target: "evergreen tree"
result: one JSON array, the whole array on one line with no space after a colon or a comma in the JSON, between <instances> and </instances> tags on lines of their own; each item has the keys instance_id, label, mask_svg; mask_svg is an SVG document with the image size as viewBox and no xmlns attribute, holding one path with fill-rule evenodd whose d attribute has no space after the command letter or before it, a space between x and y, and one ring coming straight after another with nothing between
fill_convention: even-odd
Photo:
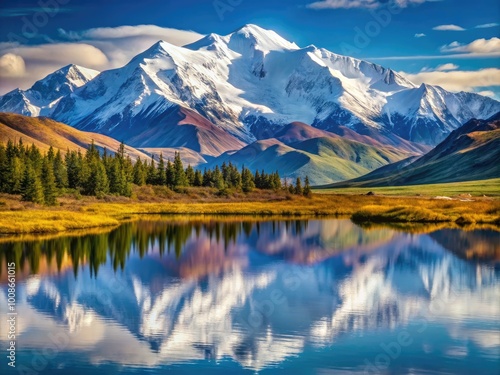
<instances>
[{"instance_id":1,"label":"evergreen tree","mask_svg":"<svg viewBox=\"0 0 500 375\"><path fill-rule=\"evenodd\" d=\"M44 195L43 188L42 184L31 163L28 163L25 168L24 174L22 182L22 200L25 201L32 202L40 204L44 204Z\"/></svg>"},{"instance_id":2,"label":"evergreen tree","mask_svg":"<svg viewBox=\"0 0 500 375\"><path fill-rule=\"evenodd\" d=\"M195 171L189 164L185 171L187 181L189 186L194 186L195 175Z\"/></svg>"},{"instance_id":3,"label":"evergreen tree","mask_svg":"<svg viewBox=\"0 0 500 375\"><path fill-rule=\"evenodd\" d=\"M108 193L109 187L108 178L106 174L106 170L103 162L99 159L95 159L90 162L89 168L89 176L88 180L85 185L84 192L85 194L94 196L101 197Z\"/></svg>"},{"instance_id":4,"label":"evergreen tree","mask_svg":"<svg viewBox=\"0 0 500 375\"><path fill-rule=\"evenodd\" d=\"M236 166L230 163L229 164L229 180L228 184L232 187L238 189L242 188L242 180L241 175L238 170Z\"/></svg>"},{"instance_id":5,"label":"evergreen tree","mask_svg":"<svg viewBox=\"0 0 500 375\"><path fill-rule=\"evenodd\" d=\"M254 184L256 188L260 188L261 186L261 176L258 170L255 171L254 180Z\"/></svg>"},{"instance_id":6,"label":"evergreen tree","mask_svg":"<svg viewBox=\"0 0 500 375\"><path fill-rule=\"evenodd\" d=\"M201 172L202 171L196 170L195 172L195 176L193 184L193 186L199 187L203 186L203 176Z\"/></svg>"},{"instance_id":7,"label":"evergreen tree","mask_svg":"<svg viewBox=\"0 0 500 375\"><path fill-rule=\"evenodd\" d=\"M152 154L150 163L147 170L147 172L146 183L152 185L156 184L157 179L156 174L156 170L154 158L154 154L153 156Z\"/></svg>"},{"instance_id":8,"label":"evergreen tree","mask_svg":"<svg viewBox=\"0 0 500 375\"><path fill-rule=\"evenodd\" d=\"M42 166L42 155L39 149L33 143L29 149L28 152L28 157L35 172L38 176L39 176Z\"/></svg>"},{"instance_id":9,"label":"evergreen tree","mask_svg":"<svg viewBox=\"0 0 500 375\"><path fill-rule=\"evenodd\" d=\"M114 194L121 195L125 188L126 181L125 181L120 164L119 158L114 158L111 164L109 176L109 193Z\"/></svg>"},{"instance_id":10,"label":"evergreen tree","mask_svg":"<svg viewBox=\"0 0 500 375\"><path fill-rule=\"evenodd\" d=\"M139 186L143 186L146 182L147 174L146 169L145 169L140 157L139 156L136 162L133 167L133 173L132 171L133 177L133 183Z\"/></svg>"},{"instance_id":11,"label":"evergreen tree","mask_svg":"<svg viewBox=\"0 0 500 375\"><path fill-rule=\"evenodd\" d=\"M216 187L219 190L224 189L225 185L223 178L222 173L219 167L220 166L216 166L213 172L212 177L212 186Z\"/></svg>"},{"instance_id":12,"label":"evergreen tree","mask_svg":"<svg viewBox=\"0 0 500 375\"><path fill-rule=\"evenodd\" d=\"M4 145L0 143L0 192L5 192L7 191L8 161L6 149Z\"/></svg>"},{"instance_id":13,"label":"evergreen tree","mask_svg":"<svg viewBox=\"0 0 500 375\"><path fill-rule=\"evenodd\" d=\"M166 172L166 182L167 186L171 189L173 189L174 185L174 180L175 180L174 176L174 172L173 165L170 160L167 161Z\"/></svg>"},{"instance_id":14,"label":"evergreen tree","mask_svg":"<svg viewBox=\"0 0 500 375\"><path fill-rule=\"evenodd\" d=\"M242 183L242 189L245 193L250 192L255 188L254 177L249 169L242 167L241 177ZM256 174L258 173L257 171Z\"/></svg>"},{"instance_id":15,"label":"evergreen tree","mask_svg":"<svg viewBox=\"0 0 500 375\"><path fill-rule=\"evenodd\" d=\"M65 157L65 161L67 173L68 187L72 189L76 189L80 184L80 171L78 163L77 153L74 151L68 151Z\"/></svg>"},{"instance_id":16,"label":"evergreen tree","mask_svg":"<svg viewBox=\"0 0 500 375\"><path fill-rule=\"evenodd\" d=\"M156 174L157 178L156 185L166 185L167 183L167 179L165 165L164 160L162 154L160 154L160 156L157 168L157 172Z\"/></svg>"},{"instance_id":17,"label":"evergreen tree","mask_svg":"<svg viewBox=\"0 0 500 375\"><path fill-rule=\"evenodd\" d=\"M211 170L209 169L205 169L203 175L203 182L202 186L207 187L212 187L213 185L212 179L213 181L212 174L213 174Z\"/></svg>"},{"instance_id":18,"label":"evergreen tree","mask_svg":"<svg viewBox=\"0 0 500 375\"><path fill-rule=\"evenodd\" d=\"M176 152L175 154L173 166L174 174L174 187L183 187L188 185L188 183L184 169L182 161L180 155L180 153Z\"/></svg>"},{"instance_id":19,"label":"evergreen tree","mask_svg":"<svg viewBox=\"0 0 500 375\"><path fill-rule=\"evenodd\" d=\"M303 193L304 196L309 197L313 194L312 193L308 176L306 176L305 179Z\"/></svg>"},{"instance_id":20,"label":"evergreen tree","mask_svg":"<svg viewBox=\"0 0 500 375\"><path fill-rule=\"evenodd\" d=\"M7 193L18 194L22 192L22 184L24 173L26 168L23 164L23 162L19 156L13 156L8 162L8 169L6 174L7 186Z\"/></svg>"},{"instance_id":21,"label":"evergreen tree","mask_svg":"<svg viewBox=\"0 0 500 375\"><path fill-rule=\"evenodd\" d=\"M79 181L78 186L79 187L84 189L85 185L88 181L90 173L90 167L88 162L86 157L85 159L80 150L78 150L77 155L78 180Z\"/></svg>"},{"instance_id":22,"label":"evergreen tree","mask_svg":"<svg viewBox=\"0 0 500 375\"><path fill-rule=\"evenodd\" d=\"M47 156L49 162L53 162L54 158L55 158L55 154L52 146L50 146L46 156Z\"/></svg>"},{"instance_id":23,"label":"evergreen tree","mask_svg":"<svg viewBox=\"0 0 500 375\"><path fill-rule=\"evenodd\" d=\"M66 168L63 160L61 154L60 150L58 150L53 160L53 168L55 180L57 188L62 189L67 187L68 185L68 177Z\"/></svg>"},{"instance_id":24,"label":"evergreen tree","mask_svg":"<svg viewBox=\"0 0 500 375\"><path fill-rule=\"evenodd\" d=\"M47 156L43 159L42 170L42 184L43 186L44 204L52 206L57 204L57 189L56 182L54 174L53 166L54 154L50 158L48 153Z\"/></svg>"},{"instance_id":25,"label":"evergreen tree","mask_svg":"<svg viewBox=\"0 0 500 375\"><path fill-rule=\"evenodd\" d=\"M297 177L294 192L297 195L302 195L303 192L302 185L300 177Z\"/></svg>"}]
</instances>

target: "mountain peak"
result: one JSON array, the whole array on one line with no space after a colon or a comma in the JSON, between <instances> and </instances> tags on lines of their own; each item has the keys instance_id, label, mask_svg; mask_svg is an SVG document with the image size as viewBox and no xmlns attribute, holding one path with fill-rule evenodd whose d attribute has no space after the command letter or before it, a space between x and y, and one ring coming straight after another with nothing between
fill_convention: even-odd
<instances>
[{"instance_id":1,"label":"mountain peak","mask_svg":"<svg viewBox=\"0 0 500 375\"><path fill-rule=\"evenodd\" d=\"M100 73L99 71L92 69L87 68L74 64L70 64L61 68L50 75L45 78L47 78L54 74L61 74L66 77L76 77L78 76L87 80L92 79Z\"/></svg>"},{"instance_id":2,"label":"mountain peak","mask_svg":"<svg viewBox=\"0 0 500 375\"><path fill-rule=\"evenodd\" d=\"M300 48L296 44L285 39L272 30L268 30L253 24L247 24L225 37L229 39L229 47L238 52L249 47L265 51L276 50L295 50Z\"/></svg>"}]
</instances>

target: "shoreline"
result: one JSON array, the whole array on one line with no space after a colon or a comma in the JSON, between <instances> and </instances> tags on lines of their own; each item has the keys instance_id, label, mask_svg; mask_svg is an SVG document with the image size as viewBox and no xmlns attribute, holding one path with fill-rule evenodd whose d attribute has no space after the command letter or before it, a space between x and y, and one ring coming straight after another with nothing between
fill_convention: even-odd
<instances>
[{"instance_id":1,"label":"shoreline","mask_svg":"<svg viewBox=\"0 0 500 375\"><path fill-rule=\"evenodd\" d=\"M443 200L427 197L338 194L315 194L310 198L288 196L262 197L255 195L249 196L247 200L235 200L215 198L204 200L190 200L186 198L171 199L152 202L143 202L131 199L119 199L109 202L90 198L78 199L65 196L57 207L46 207L21 202L17 196L0 195L0 235L45 234L118 226L123 223L139 219L145 215L177 215L244 216L296 218L343 217L362 225L381 224L448 224L459 227L484 224L500 230L500 199L478 198L468 201L458 200Z\"/></svg>"}]
</instances>

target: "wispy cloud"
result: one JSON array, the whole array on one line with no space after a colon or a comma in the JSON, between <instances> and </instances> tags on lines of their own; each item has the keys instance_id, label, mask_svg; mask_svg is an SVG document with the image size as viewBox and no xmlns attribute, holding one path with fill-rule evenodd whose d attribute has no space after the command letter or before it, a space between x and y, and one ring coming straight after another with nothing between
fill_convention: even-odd
<instances>
[{"instance_id":1,"label":"wispy cloud","mask_svg":"<svg viewBox=\"0 0 500 375\"><path fill-rule=\"evenodd\" d=\"M459 67L458 65L451 63L448 63L440 65L435 68L436 71L449 71L458 69Z\"/></svg>"},{"instance_id":2,"label":"wispy cloud","mask_svg":"<svg viewBox=\"0 0 500 375\"><path fill-rule=\"evenodd\" d=\"M460 67L458 65L451 63L445 63L447 64L443 64L436 66L438 67L425 67L421 69L420 73L426 72L441 71L449 71L456 70Z\"/></svg>"},{"instance_id":3,"label":"wispy cloud","mask_svg":"<svg viewBox=\"0 0 500 375\"><path fill-rule=\"evenodd\" d=\"M416 33L414 36L415 38L419 38L424 37L427 35L423 33Z\"/></svg>"},{"instance_id":4,"label":"wispy cloud","mask_svg":"<svg viewBox=\"0 0 500 375\"><path fill-rule=\"evenodd\" d=\"M40 7L19 7L17 8L10 8L0 9L0 18L28 16L37 13L56 13L63 12L65 13L74 11L73 9L68 7L58 7L57 9Z\"/></svg>"},{"instance_id":5,"label":"wispy cloud","mask_svg":"<svg viewBox=\"0 0 500 375\"><path fill-rule=\"evenodd\" d=\"M159 40L164 40L172 44L179 46L194 42L204 36L195 32L161 27L153 25L139 25L135 26L128 26L96 28L80 31L76 31L59 29L59 39L50 43L45 42L35 45L24 45L16 43L4 42L0 43L0 95L17 87L24 89L28 88L36 81L65 65L72 63L101 71L122 66L129 62L134 56L148 48Z\"/></svg>"},{"instance_id":6,"label":"wispy cloud","mask_svg":"<svg viewBox=\"0 0 500 375\"><path fill-rule=\"evenodd\" d=\"M480 91L476 93L487 97L495 97L495 92L494 92L490 90L483 90L485 91Z\"/></svg>"},{"instance_id":7,"label":"wispy cloud","mask_svg":"<svg viewBox=\"0 0 500 375\"><path fill-rule=\"evenodd\" d=\"M439 60L452 58L457 59L475 59L496 57L500 56L500 53L487 53L483 54L471 53L458 53L454 54L426 55L409 55L403 56L365 57L362 59L370 61L389 61L398 60L402 61L407 60Z\"/></svg>"},{"instance_id":8,"label":"wispy cloud","mask_svg":"<svg viewBox=\"0 0 500 375\"><path fill-rule=\"evenodd\" d=\"M441 52L454 52L478 54L496 54L500 55L500 38L494 37L490 39L485 39L483 38L475 40L468 44L460 44L459 42L455 41L447 45L441 47Z\"/></svg>"},{"instance_id":9,"label":"wispy cloud","mask_svg":"<svg viewBox=\"0 0 500 375\"><path fill-rule=\"evenodd\" d=\"M446 25L440 25L433 28L433 30L444 31L463 31L467 30L460 26L452 24L448 24Z\"/></svg>"},{"instance_id":10,"label":"wispy cloud","mask_svg":"<svg viewBox=\"0 0 500 375\"><path fill-rule=\"evenodd\" d=\"M409 74L401 71L401 74L405 75L409 80L417 84L426 83L440 86L451 91L468 91L473 92L478 91L478 88L496 86L500 86L500 69L494 68L487 68L476 71L444 71L422 72L415 74Z\"/></svg>"},{"instance_id":11,"label":"wispy cloud","mask_svg":"<svg viewBox=\"0 0 500 375\"><path fill-rule=\"evenodd\" d=\"M405 8L411 5L416 5L428 2L441 1L439 0L371 0L320 0L307 5L308 8L320 10L323 9L340 9L363 8L370 9L377 8L381 6L385 5L389 2L394 3L391 5L401 8Z\"/></svg>"},{"instance_id":12,"label":"wispy cloud","mask_svg":"<svg viewBox=\"0 0 500 375\"><path fill-rule=\"evenodd\" d=\"M486 23L488 24L483 24L475 26L475 28L490 28L500 26L500 24L498 23Z\"/></svg>"}]
</instances>

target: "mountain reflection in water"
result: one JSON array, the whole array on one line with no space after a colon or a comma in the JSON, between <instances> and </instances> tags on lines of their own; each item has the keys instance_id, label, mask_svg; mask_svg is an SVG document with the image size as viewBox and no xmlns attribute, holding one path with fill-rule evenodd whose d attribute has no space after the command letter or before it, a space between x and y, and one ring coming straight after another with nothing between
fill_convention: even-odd
<instances>
[{"instance_id":1,"label":"mountain reflection in water","mask_svg":"<svg viewBox=\"0 0 500 375\"><path fill-rule=\"evenodd\" d=\"M260 371L291 373L332 373L338 370L362 372L382 353L381 342L391 342L400 331L410 331L413 343L385 368L386 373L426 372L439 374L439 368L451 373L467 373L480 365L486 373L498 373L500 356L500 269L496 260L500 233L491 230L465 231L454 229L438 229L428 234L413 234L382 227L362 228L347 220L251 220L195 218L183 221L147 220L123 225L109 232L0 242L0 306L6 306L6 264L13 261L17 264L18 295L20 359L29 357L30 350L44 348L49 334L67 334L68 342L64 350L41 371L48 373L62 364L72 373L79 374L120 371L137 371L141 368L184 368L182 373ZM476 245L480 247L481 261L467 260ZM6 341L6 322L2 321L0 339ZM420 334L423 318L426 328Z\"/></svg>"}]
</instances>

